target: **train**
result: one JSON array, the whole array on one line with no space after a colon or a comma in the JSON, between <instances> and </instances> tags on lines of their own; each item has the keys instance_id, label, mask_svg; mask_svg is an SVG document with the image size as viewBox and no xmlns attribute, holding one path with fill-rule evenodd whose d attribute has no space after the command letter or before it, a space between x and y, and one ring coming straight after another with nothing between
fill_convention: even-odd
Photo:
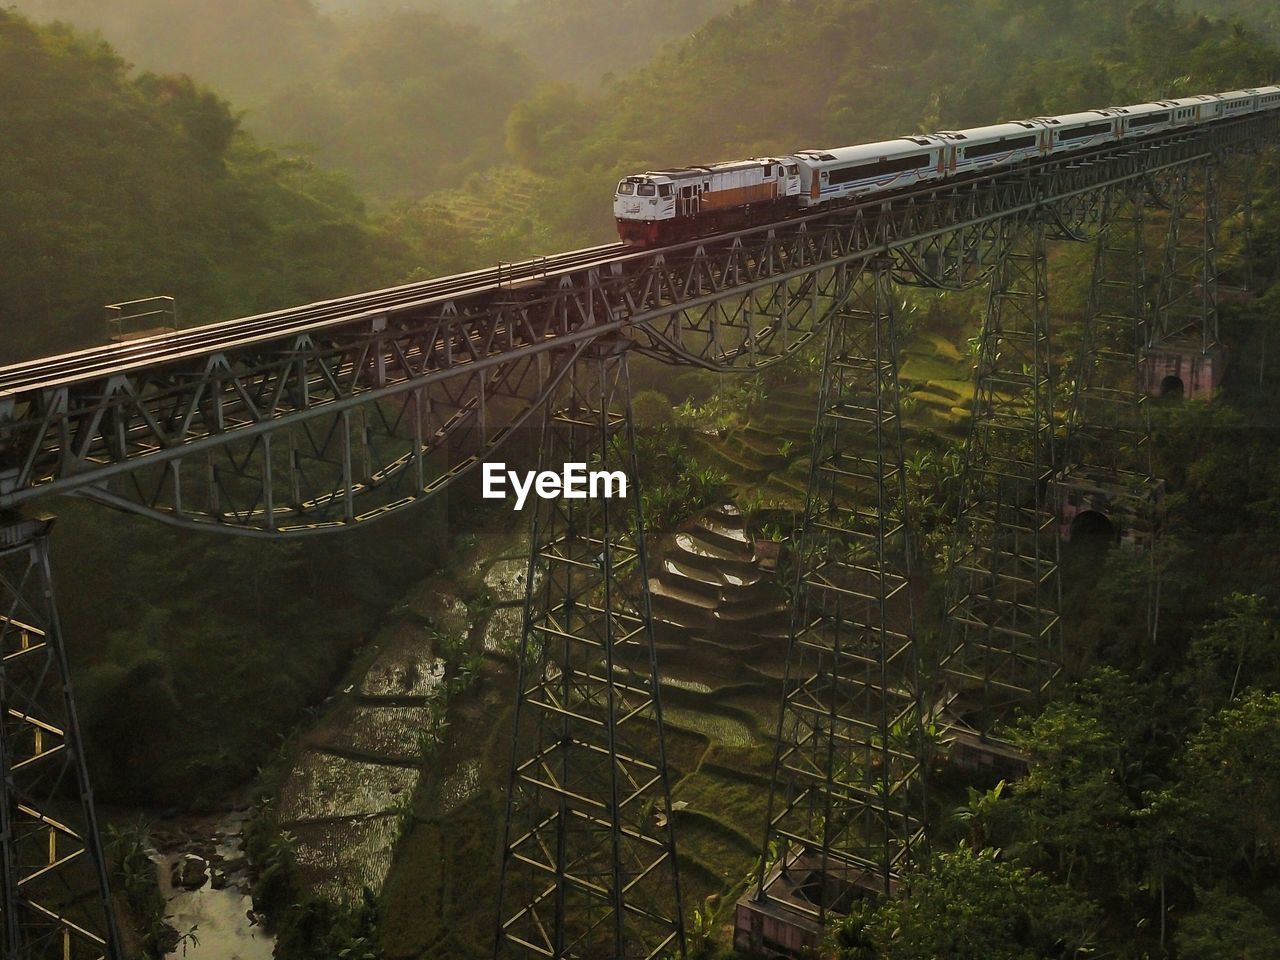
<instances>
[{"instance_id":1,"label":"train","mask_svg":"<svg viewBox=\"0 0 1280 960\"><path fill-rule=\"evenodd\" d=\"M778 221L830 204L906 189L924 183L962 177L1123 141L1280 108L1280 85L1257 88L1171 99L1056 116L1006 122L970 129L909 136L875 143L827 149L806 149L787 156L765 157L655 171L624 177L617 185L613 204L620 240L629 246L653 247Z\"/></svg>"}]
</instances>

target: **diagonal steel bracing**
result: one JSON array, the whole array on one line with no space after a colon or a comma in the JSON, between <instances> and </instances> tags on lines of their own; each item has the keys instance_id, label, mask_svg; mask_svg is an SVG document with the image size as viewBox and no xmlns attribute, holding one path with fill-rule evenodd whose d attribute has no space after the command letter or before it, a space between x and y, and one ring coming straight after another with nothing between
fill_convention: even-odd
<instances>
[{"instance_id":1,"label":"diagonal steel bracing","mask_svg":"<svg viewBox=\"0 0 1280 960\"><path fill-rule=\"evenodd\" d=\"M655 653L652 637L639 492L632 485L625 499L553 499L539 502L534 512L506 826L495 956L641 960L684 956L684 935ZM547 408L542 451L542 468L559 471L565 463L586 463L589 470L623 471L634 484L636 465L624 340L592 345L577 359Z\"/></svg>"},{"instance_id":2,"label":"diagonal steel bracing","mask_svg":"<svg viewBox=\"0 0 1280 960\"><path fill-rule=\"evenodd\" d=\"M53 599L48 553L49 521L0 514L0 776L5 784L0 803L0 956L7 960L121 960L93 801L84 766L65 653Z\"/></svg>"},{"instance_id":3,"label":"diagonal steel bracing","mask_svg":"<svg viewBox=\"0 0 1280 960\"><path fill-rule=\"evenodd\" d=\"M822 924L829 912L844 913L857 890L888 895L923 840L924 797L917 667L893 303L892 264L879 258L863 272L849 271L846 301L830 324L804 525L799 544L793 624L763 854L754 894L739 905L739 913L767 908L797 914ZM752 943L754 949L779 947L778 943Z\"/></svg>"},{"instance_id":4,"label":"diagonal steel bracing","mask_svg":"<svg viewBox=\"0 0 1280 960\"><path fill-rule=\"evenodd\" d=\"M980 347L972 421L966 448L966 467L947 583L947 603L941 671L945 689L941 706L952 721L987 734L1016 708L1040 704L1061 667L1060 597L1055 519L1047 500L1054 467L1054 420L1044 220L1035 216L1028 222L1007 221L1007 252L994 276Z\"/></svg>"}]
</instances>

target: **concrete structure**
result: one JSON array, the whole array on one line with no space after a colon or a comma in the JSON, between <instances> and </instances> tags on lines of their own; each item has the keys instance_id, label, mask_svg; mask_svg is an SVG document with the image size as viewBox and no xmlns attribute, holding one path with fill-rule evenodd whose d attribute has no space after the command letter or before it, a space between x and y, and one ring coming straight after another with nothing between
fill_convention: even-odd
<instances>
[{"instance_id":1,"label":"concrete structure","mask_svg":"<svg viewBox=\"0 0 1280 960\"><path fill-rule=\"evenodd\" d=\"M1146 366L1147 374L1145 389L1150 397L1176 397L1197 400L1208 400L1220 386L1227 368L1228 348L1220 343L1211 345L1207 351L1197 342L1160 344L1150 349Z\"/></svg>"}]
</instances>

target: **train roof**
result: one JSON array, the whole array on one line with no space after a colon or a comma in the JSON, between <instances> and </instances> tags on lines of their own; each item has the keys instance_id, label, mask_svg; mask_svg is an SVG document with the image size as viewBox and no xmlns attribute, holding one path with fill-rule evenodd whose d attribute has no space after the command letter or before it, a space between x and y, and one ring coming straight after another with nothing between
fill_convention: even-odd
<instances>
[{"instance_id":1,"label":"train roof","mask_svg":"<svg viewBox=\"0 0 1280 960\"><path fill-rule=\"evenodd\" d=\"M795 152L794 156L814 162L841 164L845 163L879 159L885 157L916 153L936 145L936 138L923 136L901 138L873 143L828 149L807 149Z\"/></svg>"},{"instance_id":2,"label":"train roof","mask_svg":"<svg viewBox=\"0 0 1280 960\"><path fill-rule=\"evenodd\" d=\"M1172 106L1168 100L1161 102L1148 102L1114 107L1110 110L1117 114L1128 116L1137 116L1169 110Z\"/></svg>"},{"instance_id":3,"label":"train roof","mask_svg":"<svg viewBox=\"0 0 1280 960\"><path fill-rule=\"evenodd\" d=\"M750 169L755 167L774 164L783 164L787 160L774 157L762 157L741 160L721 162L709 165L693 165L646 172L644 176L649 177L659 177L680 178L694 175Z\"/></svg>"},{"instance_id":4,"label":"train roof","mask_svg":"<svg viewBox=\"0 0 1280 960\"><path fill-rule=\"evenodd\" d=\"M972 128L940 132L938 135L946 140L959 142L969 140L979 141L1026 134L1031 131L1043 128L1047 124L1037 120L1019 120Z\"/></svg>"},{"instance_id":5,"label":"train roof","mask_svg":"<svg viewBox=\"0 0 1280 960\"><path fill-rule=\"evenodd\" d=\"M1035 119L1047 126L1056 128L1063 126L1085 125L1110 119L1114 114L1106 110L1091 110L1070 114L1047 117L1039 117Z\"/></svg>"}]
</instances>

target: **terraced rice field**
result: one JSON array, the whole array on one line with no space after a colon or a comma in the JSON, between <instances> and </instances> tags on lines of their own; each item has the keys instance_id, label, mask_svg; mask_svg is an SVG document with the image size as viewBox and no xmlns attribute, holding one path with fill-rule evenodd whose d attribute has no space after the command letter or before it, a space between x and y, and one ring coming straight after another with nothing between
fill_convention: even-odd
<instances>
[{"instance_id":1,"label":"terraced rice field","mask_svg":"<svg viewBox=\"0 0 1280 960\"><path fill-rule=\"evenodd\" d=\"M973 395L972 362L946 337L938 333L921 333L910 340L904 347L900 378L904 402L904 423L908 432L930 430L955 439L963 437L966 429Z\"/></svg>"}]
</instances>

